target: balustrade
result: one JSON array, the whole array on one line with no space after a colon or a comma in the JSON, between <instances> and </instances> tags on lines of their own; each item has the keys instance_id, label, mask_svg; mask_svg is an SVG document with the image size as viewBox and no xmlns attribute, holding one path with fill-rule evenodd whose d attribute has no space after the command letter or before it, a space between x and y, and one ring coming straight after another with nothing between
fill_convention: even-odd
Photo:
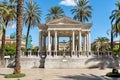
<instances>
[{"instance_id":1,"label":"balustrade","mask_svg":"<svg viewBox=\"0 0 120 80\"><path fill-rule=\"evenodd\" d=\"M29 52L22 52L21 54L22 56L31 57L41 57L39 56L44 55L48 57L51 56L52 57L59 56L63 56L64 53L66 57L67 56L71 56L69 57L76 56L78 57L83 56L88 56L86 57L93 56L99 56L97 57L102 56L112 56L112 52L110 51L90 51L92 52L86 51L80 51L82 52L78 51L76 51L73 55L73 53L69 51L61 52L60 51L58 52L51 51L51 53L50 54L44 51L42 52L36 51L38 52L27 51ZM57 55L56 56L56 54L57 54Z\"/></svg>"}]
</instances>

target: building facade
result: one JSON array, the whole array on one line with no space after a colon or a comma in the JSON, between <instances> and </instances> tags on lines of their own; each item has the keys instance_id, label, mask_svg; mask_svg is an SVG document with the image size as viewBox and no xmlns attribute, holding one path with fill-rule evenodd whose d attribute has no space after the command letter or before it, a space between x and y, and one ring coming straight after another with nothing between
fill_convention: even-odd
<instances>
[{"instance_id":1,"label":"building facade","mask_svg":"<svg viewBox=\"0 0 120 80\"><path fill-rule=\"evenodd\" d=\"M11 36L6 36L5 39L5 44L11 44L16 43L16 39L13 39L9 37ZM21 42L21 47L25 47L26 42L23 40ZM0 47L2 43L2 35L0 35Z\"/></svg>"}]
</instances>

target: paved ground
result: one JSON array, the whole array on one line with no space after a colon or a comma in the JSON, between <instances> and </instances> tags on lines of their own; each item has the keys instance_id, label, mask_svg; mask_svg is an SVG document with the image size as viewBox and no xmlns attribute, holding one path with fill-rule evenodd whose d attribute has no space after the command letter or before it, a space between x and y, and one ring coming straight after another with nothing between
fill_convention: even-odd
<instances>
[{"instance_id":1,"label":"paved ground","mask_svg":"<svg viewBox=\"0 0 120 80\"><path fill-rule=\"evenodd\" d=\"M39 68L35 69L22 69L22 73L25 73L26 75L26 77L18 79L19 78L15 79L6 79L4 78L4 74L8 74L13 72L13 69L10 69L0 68L0 80L120 80L120 78L113 78L115 79L111 78L105 77L105 73L109 72L112 70L110 69L101 70L99 69L37 69Z\"/></svg>"}]
</instances>

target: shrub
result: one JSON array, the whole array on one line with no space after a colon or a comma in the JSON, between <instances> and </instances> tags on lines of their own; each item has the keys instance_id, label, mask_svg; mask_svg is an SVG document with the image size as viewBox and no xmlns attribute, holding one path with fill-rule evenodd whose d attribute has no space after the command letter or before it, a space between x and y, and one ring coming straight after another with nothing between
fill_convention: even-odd
<instances>
[{"instance_id":1,"label":"shrub","mask_svg":"<svg viewBox=\"0 0 120 80\"><path fill-rule=\"evenodd\" d=\"M37 46L33 48L32 51L36 51L35 52L39 50L39 47Z\"/></svg>"},{"instance_id":2,"label":"shrub","mask_svg":"<svg viewBox=\"0 0 120 80\"><path fill-rule=\"evenodd\" d=\"M21 51L25 52L24 51L27 49L25 47L21 47Z\"/></svg>"},{"instance_id":3,"label":"shrub","mask_svg":"<svg viewBox=\"0 0 120 80\"><path fill-rule=\"evenodd\" d=\"M8 46L5 48L5 55L15 55L16 51L16 49L14 47Z\"/></svg>"},{"instance_id":4,"label":"shrub","mask_svg":"<svg viewBox=\"0 0 120 80\"><path fill-rule=\"evenodd\" d=\"M20 78L25 76L25 74L23 73L19 73L21 74L7 74L3 77L8 78Z\"/></svg>"},{"instance_id":5,"label":"shrub","mask_svg":"<svg viewBox=\"0 0 120 80\"><path fill-rule=\"evenodd\" d=\"M111 77L120 77L120 73L114 73L110 72L106 74L106 76Z\"/></svg>"},{"instance_id":6,"label":"shrub","mask_svg":"<svg viewBox=\"0 0 120 80\"><path fill-rule=\"evenodd\" d=\"M5 47L5 55L15 55L16 53L16 44L14 43L12 44L6 44Z\"/></svg>"}]
</instances>

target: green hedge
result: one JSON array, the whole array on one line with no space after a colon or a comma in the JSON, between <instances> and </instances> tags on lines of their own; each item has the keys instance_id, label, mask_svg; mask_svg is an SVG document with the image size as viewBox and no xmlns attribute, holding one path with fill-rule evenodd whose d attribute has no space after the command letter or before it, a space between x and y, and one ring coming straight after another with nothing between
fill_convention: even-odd
<instances>
[{"instance_id":1,"label":"green hedge","mask_svg":"<svg viewBox=\"0 0 120 80\"><path fill-rule=\"evenodd\" d=\"M7 74L6 73L5 78L20 78L25 76L25 74L23 73L19 73L21 74Z\"/></svg>"},{"instance_id":2,"label":"green hedge","mask_svg":"<svg viewBox=\"0 0 120 80\"><path fill-rule=\"evenodd\" d=\"M118 73L114 73L110 72L106 74L106 76L111 77L120 77L120 73L116 74Z\"/></svg>"}]
</instances>

